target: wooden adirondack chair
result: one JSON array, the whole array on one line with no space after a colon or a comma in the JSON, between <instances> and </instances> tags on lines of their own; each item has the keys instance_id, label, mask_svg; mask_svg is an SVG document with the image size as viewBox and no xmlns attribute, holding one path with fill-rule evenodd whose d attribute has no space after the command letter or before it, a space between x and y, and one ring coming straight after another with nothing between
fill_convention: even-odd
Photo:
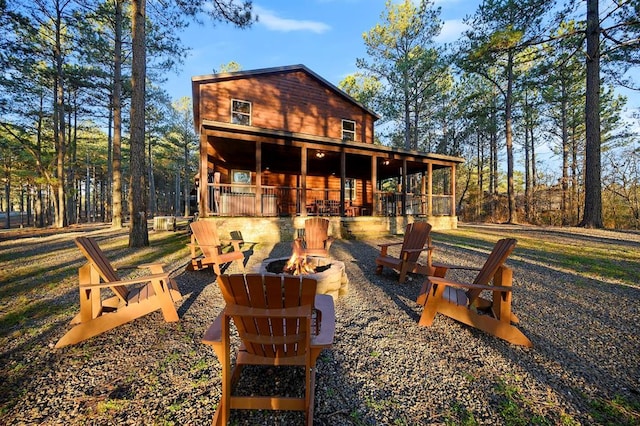
<instances>
[{"instance_id":1,"label":"wooden adirondack chair","mask_svg":"<svg viewBox=\"0 0 640 426\"><path fill-rule=\"evenodd\" d=\"M56 344L56 348L80 342L155 311L161 308L165 321L174 322L179 320L175 304L182 296L175 281L171 279L160 263L139 265L138 268L148 268L152 274L138 278L123 280L119 279L114 269L94 239L89 237L77 237L74 241L87 260L86 264L79 268L80 313L70 322L74 325ZM115 296L102 299L100 290L109 288Z\"/></svg>"},{"instance_id":2,"label":"wooden adirondack chair","mask_svg":"<svg viewBox=\"0 0 640 426\"><path fill-rule=\"evenodd\" d=\"M199 270L211 265L218 276L221 275L221 271L220 266L240 259L240 264L244 272L244 254L240 248L240 244L244 241L234 239L230 240L230 244L223 245L218 236L217 227L215 222L210 220L199 220L190 224L192 230L190 247L191 251L191 263L187 265L187 270ZM225 252L222 250L232 245L232 250ZM201 255L197 254L200 249Z\"/></svg>"},{"instance_id":3,"label":"wooden adirondack chair","mask_svg":"<svg viewBox=\"0 0 640 426\"><path fill-rule=\"evenodd\" d=\"M438 312L470 326L477 328L517 345L531 347L532 343L520 330L513 325L519 322L517 316L511 312L512 292L512 270L503 264L516 246L517 240L510 238L498 240L483 266L479 269L433 263L435 270L434 275L427 278L417 299L417 303L424 306L419 322L420 326L430 326ZM458 269L478 271L478 275L472 283L460 283L444 278L449 269ZM482 291L488 291L492 293L492 300L481 297Z\"/></svg>"},{"instance_id":4,"label":"wooden adirondack chair","mask_svg":"<svg viewBox=\"0 0 640 426\"><path fill-rule=\"evenodd\" d=\"M431 225L426 222L413 222L406 226L403 242L379 244L381 250L379 255L376 259L376 274L381 275L384 266L391 268L399 272L399 282L404 283L409 272L425 274L429 274L431 270L431 263L432 251L430 235ZM388 247L402 244L398 258L389 254ZM428 252L426 265L423 265L418 262L420 254L424 251Z\"/></svg>"},{"instance_id":5,"label":"wooden adirondack chair","mask_svg":"<svg viewBox=\"0 0 640 426\"><path fill-rule=\"evenodd\" d=\"M250 274L220 275L217 279L227 306L205 333L202 342L213 347L222 367L222 396L213 419L213 425L227 425L231 409L272 410L292 410L305 411L306 425L313 425L313 416L316 361L321 351L332 346L335 329L335 314L332 296L315 294L317 281L313 279L290 276ZM305 370L305 391L303 397L249 396L238 396L233 394L244 365L291 366L302 366ZM241 342L236 358L235 368L231 366L230 345L230 322L232 318Z\"/></svg>"},{"instance_id":6,"label":"wooden adirondack chair","mask_svg":"<svg viewBox=\"0 0 640 426\"><path fill-rule=\"evenodd\" d=\"M305 256L318 256L329 257L329 250L334 238L328 235L328 230L330 221L328 219L319 217L315 217L305 220L305 231L303 238L297 238L294 242L294 251L296 251L296 246Z\"/></svg>"}]
</instances>

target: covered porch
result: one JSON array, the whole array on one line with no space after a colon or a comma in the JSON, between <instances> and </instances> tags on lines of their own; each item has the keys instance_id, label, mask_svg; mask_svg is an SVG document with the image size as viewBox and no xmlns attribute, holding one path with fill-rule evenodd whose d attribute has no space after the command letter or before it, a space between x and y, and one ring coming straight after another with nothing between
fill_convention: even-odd
<instances>
[{"instance_id":1,"label":"covered porch","mask_svg":"<svg viewBox=\"0 0 640 426\"><path fill-rule=\"evenodd\" d=\"M462 158L395 149L379 145L360 143L324 137L203 120L201 130L200 172L198 177L199 211L201 217L304 217L312 215L343 217L400 217L411 216L429 218L442 217L455 218L455 166L463 161Z\"/></svg>"}]
</instances>

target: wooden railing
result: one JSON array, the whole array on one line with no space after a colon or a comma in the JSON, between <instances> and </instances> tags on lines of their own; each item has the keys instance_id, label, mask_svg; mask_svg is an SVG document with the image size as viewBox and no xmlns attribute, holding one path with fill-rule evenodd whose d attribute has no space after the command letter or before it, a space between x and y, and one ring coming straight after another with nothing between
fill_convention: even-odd
<instances>
[{"instance_id":1,"label":"wooden railing","mask_svg":"<svg viewBox=\"0 0 640 426\"><path fill-rule=\"evenodd\" d=\"M452 195L432 195L431 200L432 204L430 212L428 204L429 197L427 195L407 193L405 199L405 194L396 192L378 192L374 194L374 202L377 208L375 210L378 215L387 216L402 216L403 199L405 204L405 210L407 215L414 215L425 216L429 215L436 216L449 216L453 215Z\"/></svg>"},{"instance_id":2,"label":"wooden railing","mask_svg":"<svg viewBox=\"0 0 640 426\"><path fill-rule=\"evenodd\" d=\"M208 214L216 216L293 216L300 215L305 212L310 215L339 216L343 213L340 204L340 192L337 190L289 187L261 186L257 197L257 185L229 184L208 184L208 192L209 198L207 208ZM403 212L402 208L404 199L406 215L427 215L429 211L428 206L428 196L418 194L406 194L391 192L375 192L374 196L373 205L355 205L346 193L344 211L346 216L367 216L371 215L388 216L401 216ZM448 195L432 195L431 215L438 216L452 216L452 197ZM304 190L306 197L306 204L302 204L302 196Z\"/></svg>"}]
</instances>

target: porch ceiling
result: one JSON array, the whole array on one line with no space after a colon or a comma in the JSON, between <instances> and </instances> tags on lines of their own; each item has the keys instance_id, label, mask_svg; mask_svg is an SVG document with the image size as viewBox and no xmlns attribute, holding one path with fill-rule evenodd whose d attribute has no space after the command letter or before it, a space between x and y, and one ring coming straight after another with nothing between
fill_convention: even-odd
<instances>
[{"instance_id":1,"label":"porch ceiling","mask_svg":"<svg viewBox=\"0 0 640 426\"><path fill-rule=\"evenodd\" d=\"M300 174L301 165L301 146L308 146L307 157L307 174L313 176L340 175L340 160L341 152L337 150L335 146L324 146L320 144L296 142L287 139L271 142L263 140L261 145L262 171L269 170L276 173ZM221 161L228 169L256 170L256 141L216 136L208 138L209 142L209 155L213 157L214 161ZM371 159L374 150L358 149L350 149L346 154L346 175L350 178L367 179L371 178ZM377 175L380 180L400 176L405 156L395 153L386 157L381 157L378 152ZM427 165L426 160L409 157L406 163L408 175L426 171ZM434 170L449 166L436 163L432 165Z\"/></svg>"}]
</instances>

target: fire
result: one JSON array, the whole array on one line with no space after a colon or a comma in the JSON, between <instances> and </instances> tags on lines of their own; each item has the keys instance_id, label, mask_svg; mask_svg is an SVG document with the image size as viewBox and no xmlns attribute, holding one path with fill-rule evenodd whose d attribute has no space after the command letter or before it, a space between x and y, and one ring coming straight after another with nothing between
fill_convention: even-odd
<instances>
[{"instance_id":1,"label":"fire","mask_svg":"<svg viewBox=\"0 0 640 426\"><path fill-rule=\"evenodd\" d=\"M315 268L312 264L308 262L302 246L300 241L296 240L293 244L293 251L292 255L283 268L283 272L288 274L297 275L306 274L310 274L315 272Z\"/></svg>"}]
</instances>

